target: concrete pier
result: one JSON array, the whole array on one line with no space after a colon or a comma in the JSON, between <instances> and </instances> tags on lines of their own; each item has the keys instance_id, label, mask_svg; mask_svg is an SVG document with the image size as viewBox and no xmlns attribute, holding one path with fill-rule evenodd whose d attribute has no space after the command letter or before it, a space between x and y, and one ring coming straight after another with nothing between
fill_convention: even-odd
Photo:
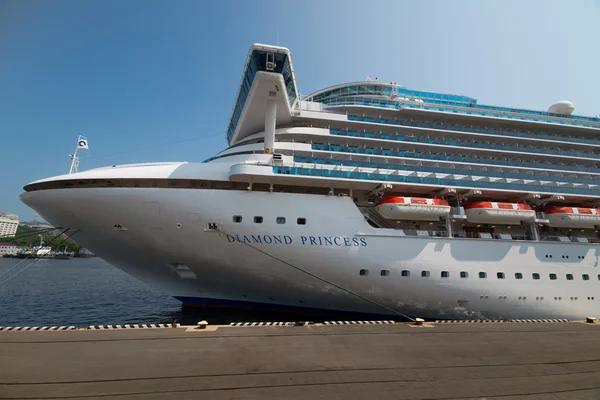
<instances>
[{"instance_id":1,"label":"concrete pier","mask_svg":"<svg viewBox=\"0 0 600 400\"><path fill-rule=\"evenodd\" d=\"M600 399L600 324L570 323L425 324L421 327L412 327L406 324L374 325L244 327L170 328L157 329L0 332L0 399L312 399L504 399Z\"/></svg>"}]
</instances>

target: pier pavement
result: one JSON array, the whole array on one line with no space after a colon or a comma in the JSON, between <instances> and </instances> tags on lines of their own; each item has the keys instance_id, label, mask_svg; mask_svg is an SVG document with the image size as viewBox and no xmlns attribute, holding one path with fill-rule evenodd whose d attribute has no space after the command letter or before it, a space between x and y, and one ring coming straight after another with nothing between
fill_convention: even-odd
<instances>
[{"instance_id":1,"label":"pier pavement","mask_svg":"<svg viewBox=\"0 0 600 400\"><path fill-rule=\"evenodd\" d=\"M202 330L193 327L146 329L0 332L0 399L370 399L446 399L509 400L567 399L600 400L600 324L568 323L428 324L418 327L402 324L378 325L328 325L249 327L210 326Z\"/></svg>"}]
</instances>

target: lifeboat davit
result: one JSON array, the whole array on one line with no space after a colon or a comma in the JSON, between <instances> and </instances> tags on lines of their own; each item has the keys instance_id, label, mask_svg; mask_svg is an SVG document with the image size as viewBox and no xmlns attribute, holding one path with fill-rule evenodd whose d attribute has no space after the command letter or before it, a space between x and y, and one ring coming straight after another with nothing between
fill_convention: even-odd
<instances>
[{"instance_id":1,"label":"lifeboat davit","mask_svg":"<svg viewBox=\"0 0 600 400\"><path fill-rule=\"evenodd\" d=\"M535 220L535 212L528 204L514 203L490 202L470 202L465 207L465 213L468 221L473 223L494 224L517 225L524 221L528 222Z\"/></svg>"},{"instance_id":2,"label":"lifeboat davit","mask_svg":"<svg viewBox=\"0 0 600 400\"><path fill-rule=\"evenodd\" d=\"M600 225L600 213L598 209L594 208L590 208L553 206L546 210L545 211L545 215L549 222L549 226L554 227L577 228L586 228L593 229L595 226Z\"/></svg>"},{"instance_id":3,"label":"lifeboat davit","mask_svg":"<svg viewBox=\"0 0 600 400\"><path fill-rule=\"evenodd\" d=\"M447 201L441 199L425 198L390 196L383 199L375 208L380 215L387 219L402 220L437 221L450 214L450 207Z\"/></svg>"}]
</instances>

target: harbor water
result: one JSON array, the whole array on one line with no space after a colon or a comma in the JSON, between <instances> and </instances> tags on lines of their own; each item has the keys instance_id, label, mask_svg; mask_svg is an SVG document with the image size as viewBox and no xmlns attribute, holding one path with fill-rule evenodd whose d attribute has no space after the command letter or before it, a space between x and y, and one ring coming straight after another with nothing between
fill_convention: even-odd
<instances>
[{"instance_id":1,"label":"harbor water","mask_svg":"<svg viewBox=\"0 0 600 400\"><path fill-rule=\"evenodd\" d=\"M141 323L165 323L174 321L185 323L194 323L205 316L198 310L182 310L180 302L169 296L139 281L98 258L75 258L68 260L24 260L0 258L0 326L87 325Z\"/></svg>"}]
</instances>

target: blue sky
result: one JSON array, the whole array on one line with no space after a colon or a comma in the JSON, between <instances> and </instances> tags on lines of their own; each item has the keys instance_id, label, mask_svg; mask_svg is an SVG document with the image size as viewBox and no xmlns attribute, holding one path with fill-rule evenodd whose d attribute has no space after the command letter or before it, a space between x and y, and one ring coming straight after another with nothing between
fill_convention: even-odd
<instances>
[{"instance_id":1,"label":"blue sky","mask_svg":"<svg viewBox=\"0 0 600 400\"><path fill-rule=\"evenodd\" d=\"M106 165L153 161L201 161L226 147L225 133L249 46L255 42L282 45L291 49L299 89L303 95L342 82L361 80L367 75L396 82L410 88L469 95L483 103L545 110L554 101L566 99L575 103L577 115L600 115L600 54L597 41L600 35L600 1L517 1L397 1L312 0L294 1L133 1L1 0L0 11L0 210L18 213L23 221L35 215L17 199L25 183L66 172L78 134L89 136L90 150L82 155L82 169Z\"/></svg>"}]
</instances>

